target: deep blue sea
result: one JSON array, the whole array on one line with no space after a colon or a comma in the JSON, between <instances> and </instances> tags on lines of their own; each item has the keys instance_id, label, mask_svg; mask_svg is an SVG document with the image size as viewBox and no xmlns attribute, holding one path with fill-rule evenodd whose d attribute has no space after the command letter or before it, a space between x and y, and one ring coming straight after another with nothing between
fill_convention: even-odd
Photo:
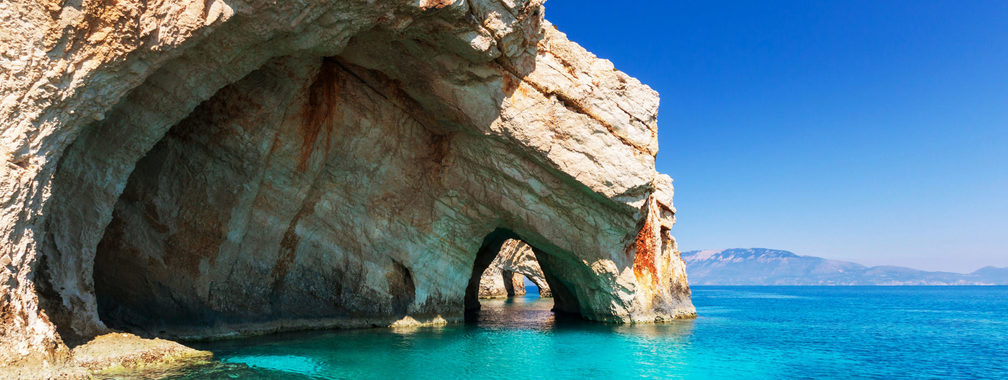
<instances>
[{"instance_id":1,"label":"deep blue sea","mask_svg":"<svg viewBox=\"0 0 1008 380\"><path fill-rule=\"evenodd\" d=\"M699 313L698 319L663 325L617 326L553 318L551 299L533 296L485 302L478 323L408 330L376 329L299 333L198 344L197 348L210 350L224 363L192 369L183 377L196 378L473 379L689 378L693 379L826 378L979 378L1008 379L1008 287L730 287L696 286L692 297Z\"/></svg>"}]
</instances>

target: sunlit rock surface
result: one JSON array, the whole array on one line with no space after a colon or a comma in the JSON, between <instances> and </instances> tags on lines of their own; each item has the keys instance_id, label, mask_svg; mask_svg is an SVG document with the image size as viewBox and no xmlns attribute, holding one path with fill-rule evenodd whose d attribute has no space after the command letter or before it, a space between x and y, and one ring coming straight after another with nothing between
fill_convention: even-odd
<instances>
[{"instance_id":1,"label":"sunlit rock surface","mask_svg":"<svg viewBox=\"0 0 1008 380\"><path fill-rule=\"evenodd\" d=\"M694 316L684 266L668 229L674 224L671 179L656 172L658 94L572 42L544 20L541 1L274 1L240 0L75 2L10 0L0 5L0 158L6 161L0 171L0 231L6 239L0 250L0 363L24 363L68 361L69 348L115 329L162 337L208 337L334 326L386 326L408 317L420 324L459 319L466 308L475 308L479 278L507 239L521 239L533 249L558 308L597 321L650 322Z\"/></svg>"},{"instance_id":2,"label":"sunlit rock surface","mask_svg":"<svg viewBox=\"0 0 1008 380\"><path fill-rule=\"evenodd\" d=\"M540 296L545 297L551 296L548 284L530 246L514 239L505 242L498 256L493 260L480 279L479 298L505 298L511 296L519 296L527 294L523 278L527 278L538 287Z\"/></svg>"},{"instance_id":3,"label":"sunlit rock surface","mask_svg":"<svg viewBox=\"0 0 1008 380\"><path fill-rule=\"evenodd\" d=\"M0 367L0 378L33 379L64 379L123 378L131 379L150 378L169 378L189 367L208 363L213 356L211 352L193 349L172 341L161 339L145 339L133 334L123 333L109 333L95 337L85 344L78 345L72 349L64 360L52 362L30 363L20 365Z\"/></svg>"}]
</instances>

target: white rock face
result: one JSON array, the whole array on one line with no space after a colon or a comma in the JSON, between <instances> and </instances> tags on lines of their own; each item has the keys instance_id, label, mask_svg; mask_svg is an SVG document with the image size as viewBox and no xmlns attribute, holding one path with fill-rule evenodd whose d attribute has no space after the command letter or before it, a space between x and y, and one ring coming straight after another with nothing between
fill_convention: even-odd
<instances>
[{"instance_id":1,"label":"white rock face","mask_svg":"<svg viewBox=\"0 0 1008 380\"><path fill-rule=\"evenodd\" d=\"M522 296L526 294L526 290L524 286L524 276L513 272L502 270L498 267L495 268L493 262L481 277L479 285L479 299L491 299L506 298L516 296Z\"/></svg>"},{"instance_id":2,"label":"white rock face","mask_svg":"<svg viewBox=\"0 0 1008 380\"><path fill-rule=\"evenodd\" d=\"M509 237L532 246L559 309L598 321L651 322L694 316L683 263L668 230L674 222L671 179L655 172L658 94L570 41L544 20L541 1L404 1L120 0L116 2L9 0L0 4L0 155L0 231L6 239L0 252L0 364L66 360L70 347L116 328L166 337L224 335L314 327L388 325L408 318L419 323L459 319L476 298L480 275Z\"/></svg>"},{"instance_id":3,"label":"white rock face","mask_svg":"<svg viewBox=\"0 0 1008 380\"><path fill-rule=\"evenodd\" d=\"M523 278L527 278L539 288L539 295L543 297L551 297L551 293L543 272L535 257L531 247L518 240L510 239L505 242L500 252L483 273L480 280L479 293L479 298L506 298L510 296L520 296L526 294Z\"/></svg>"}]
</instances>

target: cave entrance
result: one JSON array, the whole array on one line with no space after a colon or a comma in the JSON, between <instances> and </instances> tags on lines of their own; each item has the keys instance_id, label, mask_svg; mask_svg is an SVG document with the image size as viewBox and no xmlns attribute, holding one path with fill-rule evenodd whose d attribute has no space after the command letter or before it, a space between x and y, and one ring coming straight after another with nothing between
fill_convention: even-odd
<instances>
[{"instance_id":1,"label":"cave entrance","mask_svg":"<svg viewBox=\"0 0 1008 380\"><path fill-rule=\"evenodd\" d=\"M395 212L412 221L434 198L428 197L405 206L404 194L416 195L417 189L434 187L434 167L440 168L447 139L430 131L366 80L386 80L381 75L333 57L277 57L239 80L224 87L167 130L135 164L111 210L111 217L97 244L92 272L98 316L107 327L153 336L217 336L239 329L295 329L301 326L362 326L387 323L412 312L425 313L424 305L414 307L418 277L401 241L423 231L408 223L376 228ZM436 306L450 304L439 299L428 301Z\"/></svg>"},{"instance_id":2,"label":"cave entrance","mask_svg":"<svg viewBox=\"0 0 1008 380\"><path fill-rule=\"evenodd\" d=\"M445 173L456 173L448 178L469 178L474 172L453 162L476 162L483 149L452 149L459 146L504 149L494 140L431 127L424 108L405 97L393 97L377 90L396 83L379 73L334 57L278 57L169 120L158 119L158 86L146 85L130 94L105 120L86 129L60 163L54 182L55 210L48 223L63 225L48 238L48 264L71 263L40 271L55 290L76 282L77 273L91 273L92 297L47 304L63 336L91 337L110 328L155 337L212 337L241 331L271 331L318 325L357 326L373 319L446 313L457 319L461 310L479 310L479 282L487 268L508 244L522 248L542 270L533 280L539 288L550 288L552 311L580 314L579 298L593 275L576 255L550 243L528 222L514 222L523 236L502 227L486 236L472 267L465 262L485 225L517 217L500 204L497 216L486 214L464 223L465 244L430 245L430 226L441 218L439 195ZM146 119L159 120L157 129L136 120L130 110L147 109ZM132 148L125 152L115 134L128 130ZM422 270L427 266L451 269L450 275ZM79 207L79 199L94 200L95 207ZM67 258L74 252L83 252L84 260ZM391 214L408 223L388 223ZM450 282L452 291L439 291Z\"/></svg>"},{"instance_id":3,"label":"cave entrance","mask_svg":"<svg viewBox=\"0 0 1008 380\"><path fill-rule=\"evenodd\" d=\"M548 254L524 241L511 231L503 229L497 229L486 237L478 252L465 296L466 320L471 323L480 320L483 303L505 300L512 304L514 298L528 295L526 284L536 287L539 298L547 298L551 304L549 310L555 313L580 316L578 301L567 285L554 276L549 265L540 265L540 257L546 258ZM538 303L537 307L542 307L543 303Z\"/></svg>"},{"instance_id":4,"label":"cave entrance","mask_svg":"<svg viewBox=\"0 0 1008 380\"><path fill-rule=\"evenodd\" d=\"M531 247L520 240L514 239L508 239L503 244L497 255L481 275L478 292L478 299L493 299L519 297L529 294L528 287L535 288L535 292L541 297L546 298L551 297L549 285L545 280L545 276Z\"/></svg>"}]
</instances>

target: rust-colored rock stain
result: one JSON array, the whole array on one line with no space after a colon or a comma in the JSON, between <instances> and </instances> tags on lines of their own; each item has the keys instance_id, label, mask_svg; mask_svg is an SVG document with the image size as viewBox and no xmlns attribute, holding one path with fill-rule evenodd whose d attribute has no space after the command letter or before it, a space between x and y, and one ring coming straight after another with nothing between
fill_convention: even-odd
<instances>
[{"instance_id":1,"label":"rust-colored rock stain","mask_svg":"<svg viewBox=\"0 0 1008 380\"><path fill-rule=\"evenodd\" d=\"M340 69L339 65L334 59L326 58L323 63L317 76L309 88L308 100L302 111L303 121L299 127L299 131L302 137L302 142L296 172L301 173L305 170L320 134L325 129L327 133L327 149L333 126L334 119L338 113L337 106L340 102L339 75Z\"/></svg>"},{"instance_id":2,"label":"rust-colored rock stain","mask_svg":"<svg viewBox=\"0 0 1008 380\"><path fill-rule=\"evenodd\" d=\"M429 178L435 182L439 181L447 165L446 162L451 153L452 134L435 134L431 136L429 156L430 164Z\"/></svg>"},{"instance_id":3,"label":"rust-colored rock stain","mask_svg":"<svg viewBox=\"0 0 1008 380\"><path fill-rule=\"evenodd\" d=\"M506 94L510 94L514 92L518 88L520 84L520 80L516 78L509 72L502 70L502 78L504 86L503 90Z\"/></svg>"},{"instance_id":4,"label":"rust-colored rock stain","mask_svg":"<svg viewBox=\"0 0 1008 380\"><path fill-rule=\"evenodd\" d=\"M638 233L633 246L635 254L633 267L635 275L639 278L646 276L649 272L653 284L658 284L657 270L655 266L655 258L657 254L657 249L654 237L654 227L650 215Z\"/></svg>"},{"instance_id":5,"label":"rust-colored rock stain","mask_svg":"<svg viewBox=\"0 0 1008 380\"><path fill-rule=\"evenodd\" d=\"M291 267L297 254L297 248L300 242L300 237L295 230L301 219L313 213L315 206L321 198L321 193L312 188L311 192L305 200L296 214L291 220L281 240L279 250L277 261L271 272L271 290L274 294L279 290Z\"/></svg>"}]
</instances>

